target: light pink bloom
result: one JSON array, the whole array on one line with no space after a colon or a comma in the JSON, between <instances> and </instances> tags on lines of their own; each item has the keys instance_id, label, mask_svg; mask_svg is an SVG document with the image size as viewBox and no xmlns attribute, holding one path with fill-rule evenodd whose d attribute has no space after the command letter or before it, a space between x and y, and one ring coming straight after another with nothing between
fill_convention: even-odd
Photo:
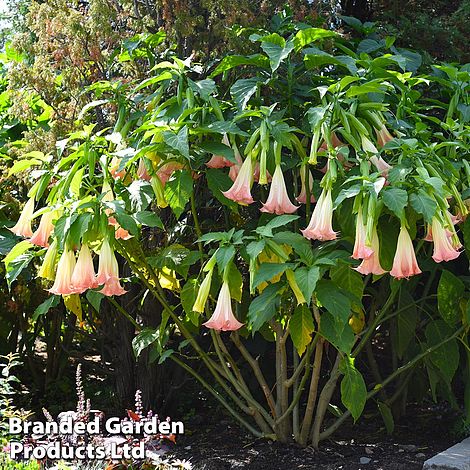
<instances>
[{"instance_id":1,"label":"light pink bloom","mask_svg":"<svg viewBox=\"0 0 470 470\"><path fill-rule=\"evenodd\" d=\"M237 177L234 182L232 186L229 190L221 193L226 197L242 205L246 205L250 204L254 202L251 193L251 186L253 178L253 173L251 157L247 157L243 163Z\"/></svg>"},{"instance_id":2,"label":"light pink bloom","mask_svg":"<svg viewBox=\"0 0 470 470\"><path fill-rule=\"evenodd\" d=\"M115 236L116 239L128 240L128 239L132 238L132 234L131 236L128 231L123 228L118 224L116 224L115 227L116 227Z\"/></svg>"},{"instance_id":3,"label":"light pink bloom","mask_svg":"<svg viewBox=\"0 0 470 470\"><path fill-rule=\"evenodd\" d=\"M355 242L352 257L354 259L366 259L372 256L374 252L371 246L366 246L366 227L364 224L362 212L362 206L359 210L356 221Z\"/></svg>"},{"instance_id":4,"label":"light pink bloom","mask_svg":"<svg viewBox=\"0 0 470 470\"><path fill-rule=\"evenodd\" d=\"M377 135L377 143L379 147L383 147L385 144L393 139L393 137L390 133L384 123L382 126L380 130L375 129L375 131Z\"/></svg>"},{"instance_id":5,"label":"light pink bloom","mask_svg":"<svg viewBox=\"0 0 470 470\"><path fill-rule=\"evenodd\" d=\"M81 247L76 265L73 271L71 279L72 290L76 293L80 294L89 289L93 289L99 286L96 278L91 253L87 245L85 244L81 246Z\"/></svg>"},{"instance_id":6,"label":"light pink bloom","mask_svg":"<svg viewBox=\"0 0 470 470\"><path fill-rule=\"evenodd\" d=\"M305 230L301 230L303 236L309 239L315 239L323 241L336 239L337 235L332 226L333 206L331 193L331 189L323 189L323 190L318 200L314 210L309 224Z\"/></svg>"},{"instance_id":7,"label":"light pink bloom","mask_svg":"<svg viewBox=\"0 0 470 470\"><path fill-rule=\"evenodd\" d=\"M387 163L381 156L377 157L378 156L374 155L370 158L370 160L381 174L385 176L387 175L390 169L392 169L392 166Z\"/></svg>"},{"instance_id":8,"label":"light pink bloom","mask_svg":"<svg viewBox=\"0 0 470 470\"><path fill-rule=\"evenodd\" d=\"M305 173L305 169L303 166L300 171L301 181L301 190L300 194L296 197L297 202L304 204L306 204L306 194ZM308 176L310 192L310 199L313 204L315 202L315 198L312 193L313 189L313 177L309 169L308 172Z\"/></svg>"},{"instance_id":9,"label":"light pink bloom","mask_svg":"<svg viewBox=\"0 0 470 470\"><path fill-rule=\"evenodd\" d=\"M48 247L49 245L48 240L54 228L53 220L56 215L56 211L49 211L51 212L44 213L41 217L38 229L33 234L29 241L33 244L43 247Z\"/></svg>"},{"instance_id":10,"label":"light pink bloom","mask_svg":"<svg viewBox=\"0 0 470 470\"><path fill-rule=\"evenodd\" d=\"M237 330L243 326L235 317L232 310L230 291L228 282L223 282L214 312L209 320L202 324L208 328L223 331L232 331Z\"/></svg>"},{"instance_id":11,"label":"light pink bloom","mask_svg":"<svg viewBox=\"0 0 470 470\"><path fill-rule=\"evenodd\" d=\"M273 177L267 201L260 210L263 212L274 213L278 215L289 213L290 214L296 211L299 207L292 204L289 198L286 188L282 170L280 165L277 164Z\"/></svg>"},{"instance_id":12,"label":"light pink bloom","mask_svg":"<svg viewBox=\"0 0 470 470\"><path fill-rule=\"evenodd\" d=\"M99 264L97 278L98 285L103 285L103 288L99 292L107 296L121 295L127 292L120 286L119 277L119 267L116 258L107 238L105 238L102 245L99 257Z\"/></svg>"},{"instance_id":13,"label":"light pink bloom","mask_svg":"<svg viewBox=\"0 0 470 470\"><path fill-rule=\"evenodd\" d=\"M33 234L32 230L31 225L32 216L34 211L34 198L30 198L26 203L15 226L9 229L16 235L26 238L30 238Z\"/></svg>"},{"instance_id":14,"label":"light pink bloom","mask_svg":"<svg viewBox=\"0 0 470 470\"><path fill-rule=\"evenodd\" d=\"M206 164L207 167L221 169L219 168L231 167L235 165L236 164L220 155L215 155L214 153L211 158Z\"/></svg>"},{"instance_id":15,"label":"light pink bloom","mask_svg":"<svg viewBox=\"0 0 470 470\"><path fill-rule=\"evenodd\" d=\"M76 261L74 251L64 248L63 254L61 256L57 266L55 281L53 285L48 291L56 295L70 295L74 293L74 290L72 288L71 281L74 269L76 265Z\"/></svg>"},{"instance_id":16,"label":"light pink bloom","mask_svg":"<svg viewBox=\"0 0 470 470\"><path fill-rule=\"evenodd\" d=\"M432 228L431 224L426 224L426 234L423 240L426 241L431 242L433 241Z\"/></svg>"},{"instance_id":17,"label":"light pink bloom","mask_svg":"<svg viewBox=\"0 0 470 470\"><path fill-rule=\"evenodd\" d=\"M386 272L382 267L380 263L380 259L379 254L380 250L379 241L375 225L372 232L371 242L372 254L367 258L363 259L362 263L354 269L360 273L364 275L372 274L376 275L380 275Z\"/></svg>"},{"instance_id":18,"label":"light pink bloom","mask_svg":"<svg viewBox=\"0 0 470 470\"><path fill-rule=\"evenodd\" d=\"M229 174L230 180L235 181L238 175L243 164L243 160L237 148L234 149L235 158L237 162L237 163L230 167ZM258 165L258 176L259 174L259 162Z\"/></svg>"},{"instance_id":19,"label":"light pink bloom","mask_svg":"<svg viewBox=\"0 0 470 470\"><path fill-rule=\"evenodd\" d=\"M170 178L173 173L178 170L184 169L184 165L181 163L173 161L169 161L171 162L166 163L161 166L157 172L157 176L159 177L161 182L163 186L164 187L166 183Z\"/></svg>"},{"instance_id":20,"label":"light pink bloom","mask_svg":"<svg viewBox=\"0 0 470 470\"><path fill-rule=\"evenodd\" d=\"M140 158L138 167L137 172L138 179L139 178L148 181L150 181L151 177L149 173L148 172L145 162L143 158Z\"/></svg>"},{"instance_id":21,"label":"light pink bloom","mask_svg":"<svg viewBox=\"0 0 470 470\"><path fill-rule=\"evenodd\" d=\"M443 261L450 261L457 258L460 254L453 246L451 242L451 237L449 237L447 229L443 227L436 217L433 217L432 222L432 230L434 245L434 251L432 257L437 264Z\"/></svg>"},{"instance_id":22,"label":"light pink bloom","mask_svg":"<svg viewBox=\"0 0 470 470\"><path fill-rule=\"evenodd\" d=\"M411 238L405 226L401 226L395 255L392 268L390 275L399 279L404 278L408 278L411 276L419 274L422 272L419 267L416 258Z\"/></svg>"}]
</instances>

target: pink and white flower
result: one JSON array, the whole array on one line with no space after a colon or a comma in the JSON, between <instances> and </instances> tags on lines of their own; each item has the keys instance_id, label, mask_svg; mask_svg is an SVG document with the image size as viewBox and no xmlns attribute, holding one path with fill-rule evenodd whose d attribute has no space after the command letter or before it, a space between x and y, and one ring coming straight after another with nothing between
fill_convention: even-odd
<instances>
[{"instance_id":1,"label":"pink and white flower","mask_svg":"<svg viewBox=\"0 0 470 470\"><path fill-rule=\"evenodd\" d=\"M99 262L97 278L97 285L103 285L103 288L99 292L106 296L121 295L127 292L120 286L119 273L119 267L114 253L107 238L105 238L102 245L99 257Z\"/></svg>"},{"instance_id":2,"label":"pink and white flower","mask_svg":"<svg viewBox=\"0 0 470 470\"><path fill-rule=\"evenodd\" d=\"M19 236L26 238L30 238L33 234L31 226L32 217L34 210L34 198L30 198L26 203L15 226L10 228L10 231Z\"/></svg>"},{"instance_id":3,"label":"pink and white flower","mask_svg":"<svg viewBox=\"0 0 470 470\"><path fill-rule=\"evenodd\" d=\"M419 267L416 258L411 238L406 228L403 224L400 229L395 256L393 262L392 270L390 271L390 275L399 279L404 278L408 278L414 275L420 274L422 272Z\"/></svg>"},{"instance_id":4,"label":"pink and white flower","mask_svg":"<svg viewBox=\"0 0 470 470\"><path fill-rule=\"evenodd\" d=\"M54 228L53 221L56 215L56 211L51 211L43 214L40 221L39 225L37 229L31 237L29 241L33 244L38 246L45 247L49 247L49 238Z\"/></svg>"},{"instance_id":5,"label":"pink and white flower","mask_svg":"<svg viewBox=\"0 0 470 470\"><path fill-rule=\"evenodd\" d=\"M273 177L267 201L260 210L263 212L274 213L278 215L289 213L290 214L296 211L298 207L291 203L287 191L282 171L280 165L277 164Z\"/></svg>"},{"instance_id":6,"label":"pink and white flower","mask_svg":"<svg viewBox=\"0 0 470 470\"><path fill-rule=\"evenodd\" d=\"M301 231L305 238L324 241L329 240L333 240L337 238L337 234L332 227L333 205L331 193L331 189L323 189L323 190L317 202L309 224L305 229Z\"/></svg>"},{"instance_id":7,"label":"pink and white flower","mask_svg":"<svg viewBox=\"0 0 470 470\"><path fill-rule=\"evenodd\" d=\"M230 189L221 193L226 197L242 205L246 205L250 204L254 202L251 193L251 187L253 179L253 171L251 158L247 157L243 163L234 183Z\"/></svg>"},{"instance_id":8,"label":"pink and white flower","mask_svg":"<svg viewBox=\"0 0 470 470\"><path fill-rule=\"evenodd\" d=\"M363 259L360 265L354 269L364 275L372 274L376 275L380 275L386 272L382 267L380 263L380 249L378 236L376 227L374 226L372 231L371 242L371 246L372 252L369 257Z\"/></svg>"},{"instance_id":9,"label":"pink and white flower","mask_svg":"<svg viewBox=\"0 0 470 470\"><path fill-rule=\"evenodd\" d=\"M78 257L71 279L72 290L76 293L80 294L89 289L93 289L99 286L97 281L91 253L87 245L83 244L81 247Z\"/></svg>"},{"instance_id":10,"label":"pink and white flower","mask_svg":"<svg viewBox=\"0 0 470 470\"><path fill-rule=\"evenodd\" d=\"M63 252L58 262L56 275L54 284L48 291L56 295L70 295L75 293L72 287L71 281L74 269L76 265L76 261L74 252L65 247Z\"/></svg>"}]
</instances>

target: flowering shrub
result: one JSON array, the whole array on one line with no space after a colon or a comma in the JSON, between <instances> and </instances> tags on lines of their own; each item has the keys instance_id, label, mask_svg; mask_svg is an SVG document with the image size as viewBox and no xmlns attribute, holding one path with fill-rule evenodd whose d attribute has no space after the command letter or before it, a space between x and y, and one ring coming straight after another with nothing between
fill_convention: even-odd
<instances>
[{"instance_id":1,"label":"flowering shrub","mask_svg":"<svg viewBox=\"0 0 470 470\"><path fill-rule=\"evenodd\" d=\"M393 38L350 41L339 33L279 19L276 32L246 30L255 53L247 56L226 56L209 68L175 57L155 63L145 81L125 83L99 82L99 99L86 106L80 116L85 119L90 108L114 104L118 107L118 119L112 129L88 123L58 143L56 153L25 156L12 173L29 170L30 197L12 230L20 239L4 260L10 285L30 262L38 266L38 275L52 295L43 305L44 310L62 298L67 308L82 319L84 301L98 312L105 298L133 322L138 333L133 343L136 356L150 346L152 360L172 360L196 378L241 423L255 435L317 446L351 415L357 421L368 399L380 394L379 407L389 427L393 397L387 397L384 387L392 382L398 392L425 367L434 396L440 383L447 392L459 365L459 344L468 328L466 284L441 264L463 258L461 228L466 222L470 169L468 165L470 68L436 64L430 71L420 72L421 56L395 47ZM141 283L163 308L162 321L158 329L141 328L115 297L124 296L130 283ZM383 379L370 343L386 324L393 331L394 369ZM275 344L275 370L255 352L252 341L261 338ZM369 389L355 362L365 348L374 380ZM189 364L186 348L191 347L205 367L210 380ZM426 312L426 299L434 302L437 287L438 315L419 316L416 303ZM339 380L342 406L332 404ZM248 374L255 378L260 389L254 390ZM329 410L334 419L323 426ZM123 279L124 264L132 274Z\"/></svg>"}]
</instances>

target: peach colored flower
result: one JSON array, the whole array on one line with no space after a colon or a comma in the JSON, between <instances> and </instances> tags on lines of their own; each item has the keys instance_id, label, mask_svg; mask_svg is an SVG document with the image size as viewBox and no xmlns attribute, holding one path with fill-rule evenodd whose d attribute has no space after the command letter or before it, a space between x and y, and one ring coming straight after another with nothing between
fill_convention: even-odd
<instances>
[{"instance_id":1,"label":"peach colored flower","mask_svg":"<svg viewBox=\"0 0 470 470\"><path fill-rule=\"evenodd\" d=\"M175 161L171 161L169 162L164 164L158 169L157 174L163 186L164 187L167 182L175 171L180 170L184 168L183 164Z\"/></svg>"},{"instance_id":2,"label":"peach colored flower","mask_svg":"<svg viewBox=\"0 0 470 470\"><path fill-rule=\"evenodd\" d=\"M42 214L40 222L38 228L34 233L30 239L30 242L35 245L43 247L48 247L49 245L48 241L51 234L54 228L53 220L56 215L56 211L52 211Z\"/></svg>"},{"instance_id":3,"label":"peach colored flower","mask_svg":"<svg viewBox=\"0 0 470 470\"><path fill-rule=\"evenodd\" d=\"M247 157L243 163L238 175L230 189L222 193L226 197L242 205L246 205L250 204L254 202L251 193L251 187L253 176L252 162L250 157Z\"/></svg>"},{"instance_id":4,"label":"peach colored flower","mask_svg":"<svg viewBox=\"0 0 470 470\"><path fill-rule=\"evenodd\" d=\"M305 169L303 166L300 171L301 181L301 190L300 194L296 197L297 202L304 204L306 204L306 194L305 173ZM313 189L313 177L309 169L308 172L308 177L310 192L310 199L313 204L315 202L315 198L312 193Z\"/></svg>"},{"instance_id":5,"label":"peach colored flower","mask_svg":"<svg viewBox=\"0 0 470 470\"><path fill-rule=\"evenodd\" d=\"M71 279L72 290L76 293L80 294L89 289L93 289L99 286L97 281L91 253L87 245L83 244L81 247L76 265L73 272Z\"/></svg>"},{"instance_id":6,"label":"peach colored flower","mask_svg":"<svg viewBox=\"0 0 470 470\"><path fill-rule=\"evenodd\" d=\"M30 238L33 234L32 230L31 225L32 216L34 211L34 198L30 198L26 203L15 226L10 228L10 231L19 236L26 238Z\"/></svg>"},{"instance_id":7,"label":"peach colored flower","mask_svg":"<svg viewBox=\"0 0 470 470\"><path fill-rule=\"evenodd\" d=\"M97 280L98 285L103 285L103 288L99 292L106 296L121 295L127 292L120 286L119 275L119 267L116 258L107 238L105 238L102 245L99 257L99 262Z\"/></svg>"},{"instance_id":8,"label":"peach colored flower","mask_svg":"<svg viewBox=\"0 0 470 470\"><path fill-rule=\"evenodd\" d=\"M56 275L54 284L48 291L56 295L70 295L74 293L74 290L72 289L71 280L72 276L76 263L75 255L73 251L65 248L59 260L57 267Z\"/></svg>"},{"instance_id":9,"label":"peach colored flower","mask_svg":"<svg viewBox=\"0 0 470 470\"><path fill-rule=\"evenodd\" d=\"M232 310L230 291L228 282L223 282L218 298L216 306L213 314L209 320L202 324L208 328L223 331L232 331L237 330L243 326L235 317Z\"/></svg>"},{"instance_id":10,"label":"peach colored flower","mask_svg":"<svg viewBox=\"0 0 470 470\"><path fill-rule=\"evenodd\" d=\"M411 238L406 228L403 224L400 229L397 246L392 268L390 275L399 279L404 278L408 278L411 276L419 274L422 272L419 267L416 258Z\"/></svg>"},{"instance_id":11,"label":"peach colored flower","mask_svg":"<svg viewBox=\"0 0 470 470\"><path fill-rule=\"evenodd\" d=\"M317 202L309 224L305 230L301 230L303 236L309 239L315 239L323 241L336 239L337 235L332 226L333 206L331 193L331 189L323 189L323 190Z\"/></svg>"},{"instance_id":12,"label":"peach colored flower","mask_svg":"<svg viewBox=\"0 0 470 470\"><path fill-rule=\"evenodd\" d=\"M143 158L140 158L138 167L137 172L137 177L146 181L150 181L151 177L149 173L148 172L145 162Z\"/></svg>"},{"instance_id":13,"label":"peach colored flower","mask_svg":"<svg viewBox=\"0 0 470 470\"><path fill-rule=\"evenodd\" d=\"M371 247L372 251L371 255L363 260L360 265L355 268L354 269L364 275L372 274L376 275L380 275L386 272L382 267L380 263L380 259L379 255L380 251L379 241L375 225L372 232L371 243Z\"/></svg>"},{"instance_id":14,"label":"peach colored flower","mask_svg":"<svg viewBox=\"0 0 470 470\"><path fill-rule=\"evenodd\" d=\"M286 188L282 170L280 165L277 164L273 177L267 201L260 210L263 212L274 213L278 215L286 214L286 213L290 214L296 211L299 207L292 204L289 198Z\"/></svg>"},{"instance_id":15,"label":"peach colored flower","mask_svg":"<svg viewBox=\"0 0 470 470\"><path fill-rule=\"evenodd\" d=\"M393 139L393 137L390 133L384 123L382 126L380 130L375 129L375 131L377 135L377 143L379 147L383 147L385 144Z\"/></svg>"},{"instance_id":16,"label":"peach colored flower","mask_svg":"<svg viewBox=\"0 0 470 470\"><path fill-rule=\"evenodd\" d=\"M443 261L450 261L457 258L461 253L452 245L451 240L451 236L448 235L448 230L442 226L436 217L432 217L432 231L434 246L434 251L432 257L437 264Z\"/></svg>"},{"instance_id":17,"label":"peach colored flower","mask_svg":"<svg viewBox=\"0 0 470 470\"><path fill-rule=\"evenodd\" d=\"M376 168L381 174L385 176L388 174L389 170L393 168L393 167L386 162L381 156L378 157L375 155L370 158L370 160Z\"/></svg>"},{"instance_id":18,"label":"peach colored flower","mask_svg":"<svg viewBox=\"0 0 470 470\"><path fill-rule=\"evenodd\" d=\"M366 246L366 225L364 224L362 212L362 207L360 207L358 213L356 221L355 242L352 257L354 259L366 259L372 256L374 252L371 246Z\"/></svg>"}]
</instances>

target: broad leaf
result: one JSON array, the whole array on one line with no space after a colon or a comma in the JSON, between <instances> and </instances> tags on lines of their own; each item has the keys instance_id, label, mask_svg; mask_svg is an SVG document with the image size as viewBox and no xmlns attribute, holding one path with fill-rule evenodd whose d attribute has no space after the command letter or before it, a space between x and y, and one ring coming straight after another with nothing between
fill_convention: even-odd
<instances>
[{"instance_id":1,"label":"broad leaf","mask_svg":"<svg viewBox=\"0 0 470 470\"><path fill-rule=\"evenodd\" d=\"M191 175L188 170L178 170L172 174L165 186L164 192L166 200L177 218L179 218L184 211L186 205L189 201L192 193L192 187L193 183Z\"/></svg>"},{"instance_id":2,"label":"broad leaf","mask_svg":"<svg viewBox=\"0 0 470 470\"><path fill-rule=\"evenodd\" d=\"M314 331L314 324L311 310L305 305L300 305L295 310L289 323L289 327L292 340L300 356L304 353L307 346L312 340L311 336Z\"/></svg>"},{"instance_id":3,"label":"broad leaf","mask_svg":"<svg viewBox=\"0 0 470 470\"><path fill-rule=\"evenodd\" d=\"M257 78L250 78L248 79L240 79L235 82L230 89L230 92L238 108L242 110L245 108L252 95L256 92L258 85L261 81Z\"/></svg>"},{"instance_id":4,"label":"broad leaf","mask_svg":"<svg viewBox=\"0 0 470 470\"><path fill-rule=\"evenodd\" d=\"M363 378L360 372L354 367L354 359L350 357L344 357L341 361L340 366L340 370L344 375L344 376L341 382L341 398L342 402L351 413L352 416L355 422L361 415L365 405L367 397L367 389Z\"/></svg>"},{"instance_id":5,"label":"broad leaf","mask_svg":"<svg viewBox=\"0 0 470 470\"><path fill-rule=\"evenodd\" d=\"M261 294L252 301L249 307L247 319L253 334L257 331L267 322L272 319L277 312L280 300L280 292L283 287L282 283L275 283L277 284L272 284L265 288Z\"/></svg>"},{"instance_id":6,"label":"broad leaf","mask_svg":"<svg viewBox=\"0 0 470 470\"><path fill-rule=\"evenodd\" d=\"M464 285L460 279L450 272L446 270L443 270L439 281L437 292L438 302L438 309L441 316L449 326L454 327L460 317L460 309L459 304L464 292Z\"/></svg>"}]
</instances>

